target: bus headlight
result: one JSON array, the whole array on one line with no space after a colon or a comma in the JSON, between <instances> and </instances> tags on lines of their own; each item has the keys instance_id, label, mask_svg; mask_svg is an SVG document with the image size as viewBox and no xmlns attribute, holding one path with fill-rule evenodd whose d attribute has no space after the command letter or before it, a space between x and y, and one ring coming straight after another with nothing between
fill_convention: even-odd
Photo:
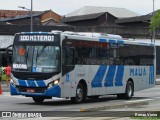
<instances>
[{"instance_id":1,"label":"bus headlight","mask_svg":"<svg viewBox=\"0 0 160 120\"><path fill-rule=\"evenodd\" d=\"M15 87L16 85L16 84L14 80L12 78L10 81L11 85L12 83Z\"/></svg>"},{"instance_id":2,"label":"bus headlight","mask_svg":"<svg viewBox=\"0 0 160 120\"><path fill-rule=\"evenodd\" d=\"M54 85L55 85L59 83L59 80L54 80Z\"/></svg>"},{"instance_id":3,"label":"bus headlight","mask_svg":"<svg viewBox=\"0 0 160 120\"><path fill-rule=\"evenodd\" d=\"M55 80L53 81L48 84L48 88L50 88L59 83L59 80Z\"/></svg>"}]
</instances>

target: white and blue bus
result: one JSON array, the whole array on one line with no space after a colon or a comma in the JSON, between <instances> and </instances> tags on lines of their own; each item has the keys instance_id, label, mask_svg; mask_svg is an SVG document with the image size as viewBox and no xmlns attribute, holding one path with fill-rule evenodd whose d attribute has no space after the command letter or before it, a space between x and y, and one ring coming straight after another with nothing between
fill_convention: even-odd
<instances>
[{"instance_id":1,"label":"white and blue bus","mask_svg":"<svg viewBox=\"0 0 160 120\"><path fill-rule=\"evenodd\" d=\"M46 99L49 99L53 97L67 98L72 100L73 102L78 103L83 102L87 98L95 98L106 94L111 95L117 95L117 98L131 99L134 94L134 92L145 89L150 88L155 86L155 53L155 45L151 43L144 43L140 42L123 40L123 38L117 35L113 35L96 33L84 33L62 32L55 31L51 32L29 32L19 33L15 35L13 46L12 65L11 77L10 90L11 95L22 95L28 97L32 97L35 102L42 102Z\"/></svg>"}]
</instances>

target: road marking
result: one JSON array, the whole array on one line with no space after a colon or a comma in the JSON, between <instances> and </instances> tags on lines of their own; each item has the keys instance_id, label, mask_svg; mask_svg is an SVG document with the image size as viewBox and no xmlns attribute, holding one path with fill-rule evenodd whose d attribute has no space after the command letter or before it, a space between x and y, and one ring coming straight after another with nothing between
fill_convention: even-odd
<instances>
[{"instance_id":1,"label":"road marking","mask_svg":"<svg viewBox=\"0 0 160 120\"><path fill-rule=\"evenodd\" d=\"M140 100L136 100L124 101L130 103L138 102L149 101L154 100L155 99L142 99Z\"/></svg>"}]
</instances>

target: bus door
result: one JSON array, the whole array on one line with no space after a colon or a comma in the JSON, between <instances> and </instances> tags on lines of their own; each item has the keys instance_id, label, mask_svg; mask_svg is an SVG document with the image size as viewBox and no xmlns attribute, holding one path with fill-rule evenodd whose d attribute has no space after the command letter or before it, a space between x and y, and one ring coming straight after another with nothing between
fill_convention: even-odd
<instances>
[{"instance_id":1,"label":"bus door","mask_svg":"<svg viewBox=\"0 0 160 120\"><path fill-rule=\"evenodd\" d=\"M64 87L63 92L64 97L69 97L71 95L72 87L72 82L75 81L75 72L74 67L75 69L74 54L74 48L68 47L64 47L63 50L62 66L62 68L63 82L64 80L63 89Z\"/></svg>"}]
</instances>

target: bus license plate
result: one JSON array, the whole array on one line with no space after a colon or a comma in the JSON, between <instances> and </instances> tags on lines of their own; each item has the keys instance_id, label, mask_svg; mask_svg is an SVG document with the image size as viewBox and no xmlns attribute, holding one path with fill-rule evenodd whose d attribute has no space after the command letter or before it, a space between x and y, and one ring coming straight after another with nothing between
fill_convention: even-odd
<instances>
[{"instance_id":1,"label":"bus license plate","mask_svg":"<svg viewBox=\"0 0 160 120\"><path fill-rule=\"evenodd\" d=\"M31 93L35 93L35 89L26 89L26 91Z\"/></svg>"}]
</instances>

